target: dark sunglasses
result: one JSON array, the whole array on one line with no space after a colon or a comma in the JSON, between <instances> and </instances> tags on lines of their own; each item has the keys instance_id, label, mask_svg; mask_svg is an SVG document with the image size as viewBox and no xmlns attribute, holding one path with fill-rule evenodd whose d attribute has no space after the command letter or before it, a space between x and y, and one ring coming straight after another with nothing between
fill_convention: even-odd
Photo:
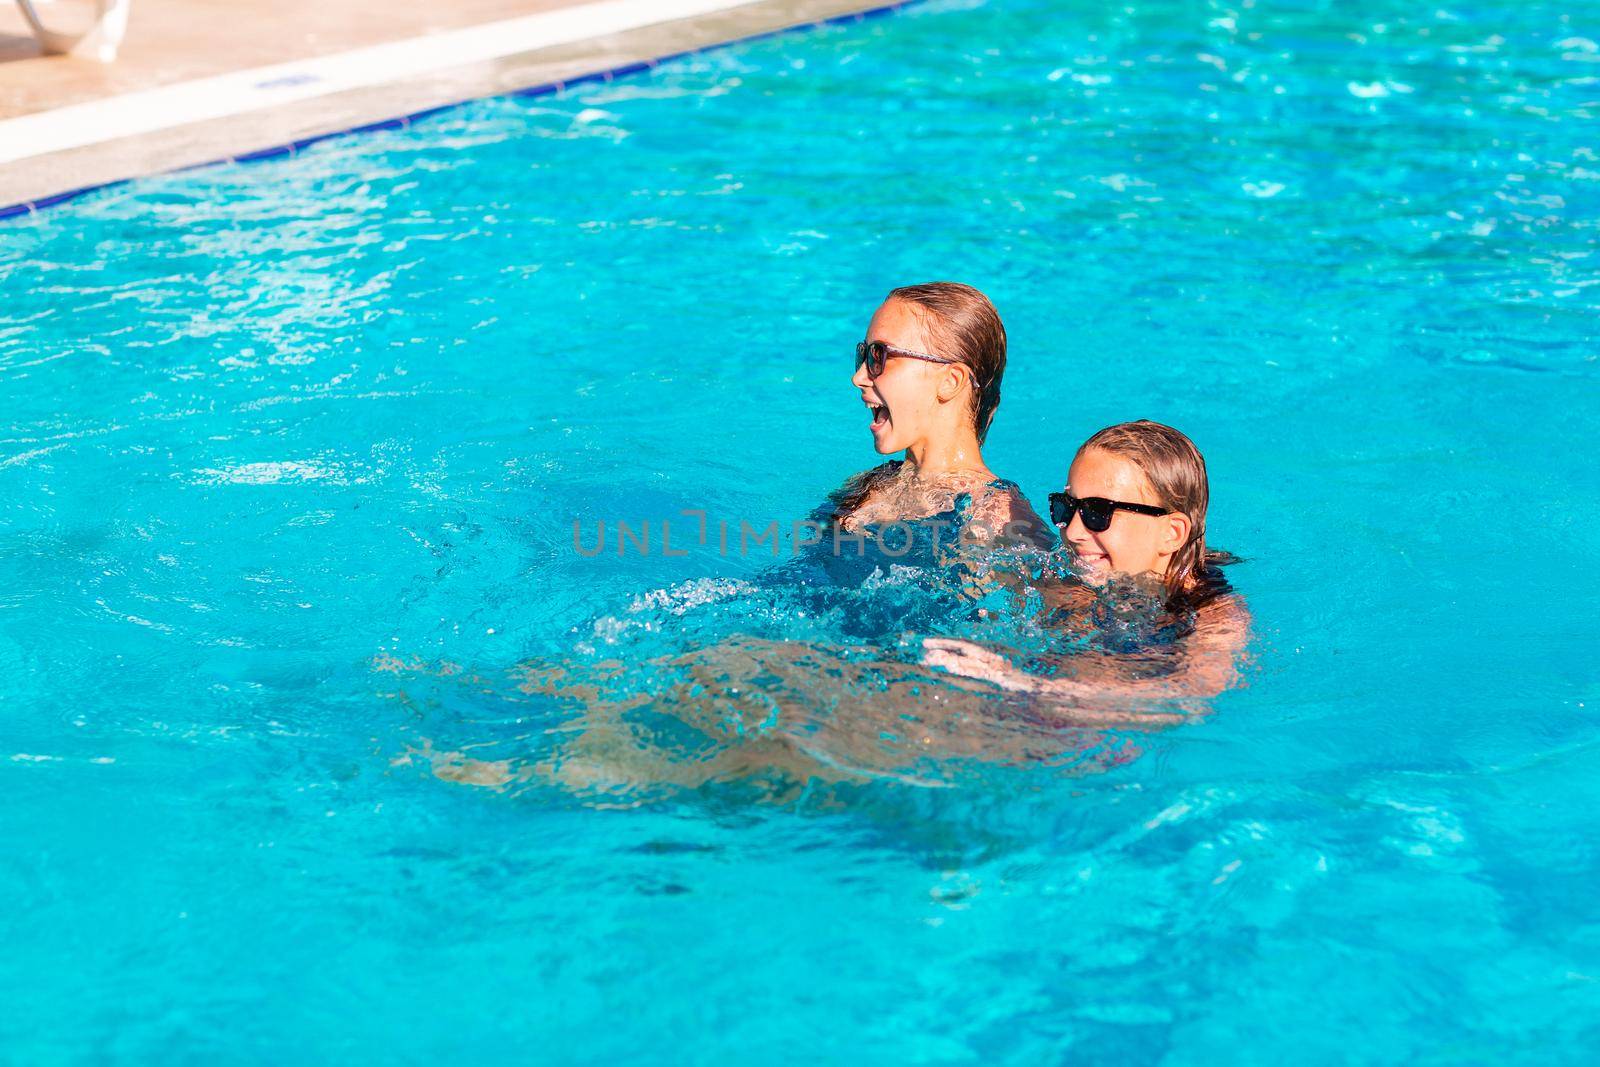
<instances>
[{"instance_id":1,"label":"dark sunglasses","mask_svg":"<svg viewBox=\"0 0 1600 1067\"><path fill-rule=\"evenodd\" d=\"M887 360L896 357L912 358L940 364L953 364L959 361L924 353L901 349L881 341L862 341L857 344L855 365L858 370L865 364L870 379L875 379L883 373Z\"/></svg>"},{"instance_id":2,"label":"dark sunglasses","mask_svg":"<svg viewBox=\"0 0 1600 1067\"><path fill-rule=\"evenodd\" d=\"M1153 505L1116 501L1098 497L1078 499L1065 491L1049 494L1051 522L1060 526L1070 525L1074 513L1081 512L1084 526L1092 532L1103 532L1110 527L1115 511L1124 510L1144 515L1159 516L1169 514L1170 510Z\"/></svg>"}]
</instances>

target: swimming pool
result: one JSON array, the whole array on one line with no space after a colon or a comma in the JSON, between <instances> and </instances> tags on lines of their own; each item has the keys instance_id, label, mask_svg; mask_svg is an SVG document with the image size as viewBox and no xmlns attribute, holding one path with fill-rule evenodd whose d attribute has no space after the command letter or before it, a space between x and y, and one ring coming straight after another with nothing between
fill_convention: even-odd
<instances>
[{"instance_id":1,"label":"swimming pool","mask_svg":"<svg viewBox=\"0 0 1600 1067\"><path fill-rule=\"evenodd\" d=\"M0 702L5 712L0 1047L20 1062L515 1055L563 1063L803 1056L822 1062L1583 1062L1600 1041L1600 917L1593 902L1600 767L1594 619L1600 521L1593 464L1600 161L1589 134L1600 93L1595 29L1549 2L1333 6L998 1L922 4L889 19L751 42L549 98L480 101L398 130L327 142L295 158L150 178L0 226L0 555ZM1190 432L1211 463L1214 541L1250 559L1233 573L1257 619L1252 675L1202 723L1141 739L1139 758L1104 769L991 767L932 789L887 780L848 804L767 803L715 788L619 810L549 789L494 791L440 778L406 752L424 746L517 761L568 713L516 688L516 663L621 653L635 665L698 632L747 624L699 608L773 563L690 544L684 557L574 553L573 518L799 517L873 454L848 376L850 347L887 288L940 276L978 284L1006 316L1013 356L988 458L1042 506L1084 435L1120 418L1154 417ZM863 604L904 594L881 580Z\"/></svg>"}]
</instances>

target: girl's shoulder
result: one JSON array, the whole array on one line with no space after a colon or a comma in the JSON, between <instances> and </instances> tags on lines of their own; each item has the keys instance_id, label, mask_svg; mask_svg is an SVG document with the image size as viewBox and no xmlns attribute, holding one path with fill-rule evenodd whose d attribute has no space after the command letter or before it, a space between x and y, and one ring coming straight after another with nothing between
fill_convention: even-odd
<instances>
[{"instance_id":1,"label":"girl's shoulder","mask_svg":"<svg viewBox=\"0 0 1600 1067\"><path fill-rule=\"evenodd\" d=\"M830 495L820 511L822 520L830 522L842 522L863 506L877 488L894 477L903 465L903 459L889 461L852 476Z\"/></svg>"},{"instance_id":2,"label":"girl's shoulder","mask_svg":"<svg viewBox=\"0 0 1600 1067\"><path fill-rule=\"evenodd\" d=\"M984 484L979 491L973 494L972 520L991 532L992 539L1010 543L1026 544L1041 548L1051 547L1054 540L1048 527L1033 508L1019 486L1014 482L996 477Z\"/></svg>"},{"instance_id":3,"label":"girl's shoulder","mask_svg":"<svg viewBox=\"0 0 1600 1067\"><path fill-rule=\"evenodd\" d=\"M1251 617L1244 597L1230 587L1216 593L1196 608L1197 614L1218 622L1227 621L1248 623Z\"/></svg>"},{"instance_id":4,"label":"girl's shoulder","mask_svg":"<svg viewBox=\"0 0 1600 1067\"><path fill-rule=\"evenodd\" d=\"M1229 588L1216 593L1197 606L1194 611L1193 635L1207 645L1225 647L1236 650L1242 648L1248 640L1252 618L1243 597Z\"/></svg>"}]
</instances>

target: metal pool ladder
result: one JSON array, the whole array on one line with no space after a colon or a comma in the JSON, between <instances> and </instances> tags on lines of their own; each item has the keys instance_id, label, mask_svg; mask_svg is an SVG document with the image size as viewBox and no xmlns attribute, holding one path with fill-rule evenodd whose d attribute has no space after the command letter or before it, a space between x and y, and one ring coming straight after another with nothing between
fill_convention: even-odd
<instances>
[{"instance_id":1,"label":"metal pool ladder","mask_svg":"<svg viewBox=\"0 0 1600 1067\"><path fill-rule=\"evenodd\" d=\"M45 54L59 54L74 53L91 56L103 62L114 61L125 32L131 0L95 0L94 22L87 31L75 34L55 32L47 29L35 8L34 0L18 0L22 11Z\"/></svg>"}]
</instances>

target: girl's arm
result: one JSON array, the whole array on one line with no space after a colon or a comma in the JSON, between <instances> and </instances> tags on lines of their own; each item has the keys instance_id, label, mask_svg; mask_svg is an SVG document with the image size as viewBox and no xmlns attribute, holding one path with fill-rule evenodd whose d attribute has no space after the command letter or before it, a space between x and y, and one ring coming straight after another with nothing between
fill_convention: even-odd
<instances>
[{"instance_id":1,"label":"girl's arm","mask_svg":"<svg viewBox=\"0 0 1600 1067\"><path fill-rule=\"evenodd\" d=\"M1248 640L1250 618L1241 598L1227 594L1198 609L1194 631L1183 640L1176 670L1157 679L1137 677L1115 656L1087 654L1063 658L1060 662L1076 668L1072 677L1043 677L1023 671L999 651L968 641L933 638L925 639L923 662L962 676L986 680L1006 688L1076 701L1122 703L1129 699L1175 699L1214 696L1239 683L1238 659Z\"/></svg>"}]
</instances>

